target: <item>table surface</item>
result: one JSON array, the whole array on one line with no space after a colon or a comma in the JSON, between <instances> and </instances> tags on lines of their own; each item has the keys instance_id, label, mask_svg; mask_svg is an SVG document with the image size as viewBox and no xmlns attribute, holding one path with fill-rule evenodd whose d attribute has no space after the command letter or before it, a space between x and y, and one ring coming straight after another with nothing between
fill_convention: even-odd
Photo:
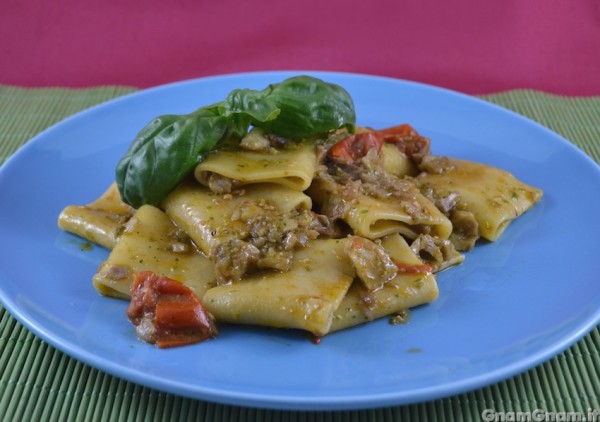
<instances>
[{"instance_id":1,"label":"table surface","mask_svg":"<svg viewBox=\"0 0 600 422\"><path fill-rule=\"evenodd\" d=\"M105 420L109 418L121 420L204 420L227 421L392 421L421 419L460 420L480 420L484 409L515 412L584 412L600 410L600 330L599 326L574 345L550 361L505 381L471 392L430 402L388 408L334 412L289 412L229 406L175 396L137 385L114 377L81 363L52 347L31 333L0 306L0 415L8 416L10 420ZM132 87L108 86L84 89L32 89L0 85L0 164L36 134L47 127L76 112L103 101L134 91ZM487 95L482 98L513 110L537 121L571 141L600 163L600 97L572 98L526 90Z\"/></svg>"},{"instance_id":2,"label":"table surface","mask_svg":"<svg viewBox=\"0 0 600 422\"><path fill-rule=\"evenodd\" d=\"M0 18L0 165L23 144L47 127L89 106L150 86L210 75L269 70L326 70L387 76L432 84L479 96L537 121L571 141L600 163L600 1L595 0L528 2L520 0L506 0L502 2L375 0L358 4L340 0L291 2L283 0L196 2L191 0L131 2L111 0L95 4L68 0L57 2L6 0ZM600 411L600 327L594 330L570 348L544 364L497 384L441 400L391 408L336 412L288 412L228 406L166 394L110 376L73 359L39 339L19 323L0 304L0 414L11 420L108 420L317 421L481 420L483 410L534 412Z\"/></svg>"}]
</instances>

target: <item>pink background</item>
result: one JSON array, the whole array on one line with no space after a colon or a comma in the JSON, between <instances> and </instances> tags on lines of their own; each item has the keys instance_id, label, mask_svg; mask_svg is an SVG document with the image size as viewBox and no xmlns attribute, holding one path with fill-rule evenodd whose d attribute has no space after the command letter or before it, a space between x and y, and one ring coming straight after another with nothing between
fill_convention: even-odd
<instances>
[{"instance_id":1,"label":"pink background","mask_svg":"<svg viewBox=\"0 0 600 422\"><path fill-rule=\"evenodd\" d=\"M383 75L432 84L472 94L489 93L518 88L536 89L563 95L600 95L600 0L362 0L299 0L295 1L255 0L169 0L156 1L113 0L97 1L73 0L3 0L0 4L0 83L25 86L62 86L81 87L110 84L129 85L142 88L180 80L218 74L265 70L328 70Z\"/></svg>"}]
</instances>

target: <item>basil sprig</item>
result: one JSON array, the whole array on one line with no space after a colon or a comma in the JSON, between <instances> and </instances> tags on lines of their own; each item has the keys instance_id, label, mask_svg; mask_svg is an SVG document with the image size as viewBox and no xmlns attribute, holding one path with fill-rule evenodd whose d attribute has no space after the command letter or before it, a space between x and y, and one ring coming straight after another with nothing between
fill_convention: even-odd
<instances>
[{"instance_id":1,"label":"basil sprig","mask_svg":"<svg viewBox=\"0 0 600 422\"><path fill-rule=\"evenodd\" d=\"M286 138L301 138L315 136L345 126L352 131L355 123L355 111L352 99L348 92L340 86L307 76L297 76L269 86L263 90L237 89L232 91L225 100L184 115L162 115L152 120L141 130L117 165L116 180L122 199L135 208L145 204L159 205L178 183L190 173L206 154L216 148L220 143L232 137L241 138L246 134L251 125Z\"/></svg>"}]
</instances>

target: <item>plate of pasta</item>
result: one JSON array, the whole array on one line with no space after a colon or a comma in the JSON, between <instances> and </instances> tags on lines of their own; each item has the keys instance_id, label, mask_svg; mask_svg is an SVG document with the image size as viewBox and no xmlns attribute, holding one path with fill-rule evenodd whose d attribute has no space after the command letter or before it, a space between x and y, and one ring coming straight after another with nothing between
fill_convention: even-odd
<instances>
[{"instance_id":1,"label":"plate of pasta","mask_svg":"<svg viewBox=\"0 0 600 422\"><path fill-rule=\"evenodd\" d=\"M599 166L563 138L522 116L470 96L414 82L374 76L329 72L289 71L224 75L175 83L134 93L85 110L38 134L0 168L0 188L11 205L0 208L0 298L4 306L36 335L73 357L115 376L169 393L234 405L293 410L339 410L399 405L447 397L498 382L548 360L588 333L600 320L599 264L594 255L600 199L588 193L600 186ZM586 222L586 230L573 230L574 220Z\"/></svg>"}]
</instances>

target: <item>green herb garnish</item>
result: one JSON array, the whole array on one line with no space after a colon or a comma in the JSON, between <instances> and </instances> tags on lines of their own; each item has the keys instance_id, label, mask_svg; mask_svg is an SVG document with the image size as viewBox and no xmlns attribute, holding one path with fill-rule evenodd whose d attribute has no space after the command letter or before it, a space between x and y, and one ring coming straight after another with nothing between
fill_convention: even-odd
<instances>
[{"instance_id":1,"label":"green herb garnish","mask_svg":"<svg viewBox=\"0 0 600 422\"><path fill-rule=\"evenodd\" d=\"M251 126L259 127L268 132L287 138L304 138L326 133L344 126L353 131L355 120L354 104L348 92L340 86L307 76L297 76L269 86L263 90L237 89L231 92L224 101L197 110L187 115L165 115L155 118L140 131L118 164L116 170L116 180L122 199L135 208L145 204L158 205L190 173L206 154L214 149L222 142L231 138L242 138Z\"/></svg>"}]
</instances>

